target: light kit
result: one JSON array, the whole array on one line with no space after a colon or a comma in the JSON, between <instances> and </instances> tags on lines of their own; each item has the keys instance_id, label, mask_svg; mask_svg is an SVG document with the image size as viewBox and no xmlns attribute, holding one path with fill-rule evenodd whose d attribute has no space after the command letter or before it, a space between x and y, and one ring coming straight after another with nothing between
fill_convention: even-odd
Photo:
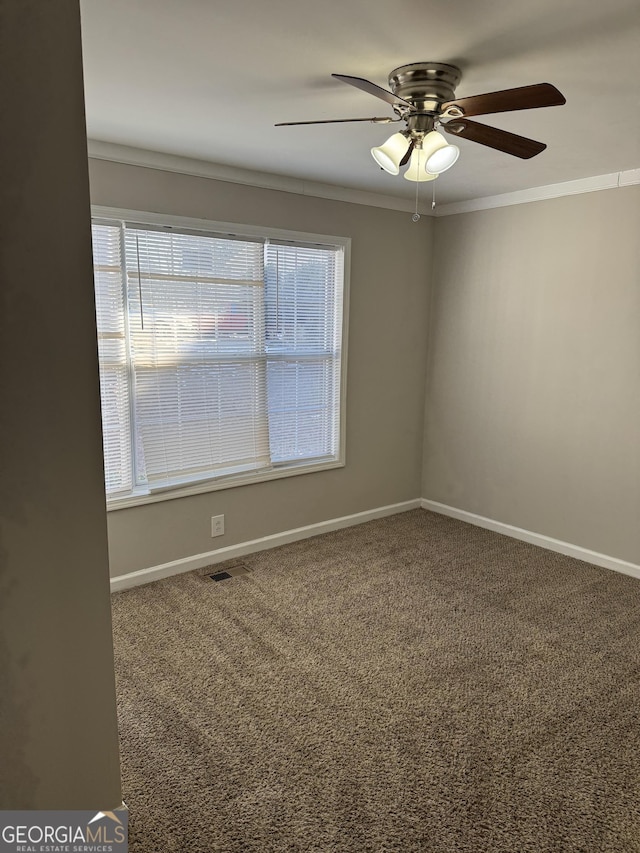
<instances>
[{"instance_id":1,"label":"light kit","mask_svg":"<svg viewBox=\"0 0 640 853\"><path fill-rule=\"evenodd\" d=\"M420 129L415 131L394 134L381 146L372 148L371 153L374 159L382 169L393 175L399 174L400 168L409 163L409 167L403 175L406 180L419 182L432 180L455 164L460 154L458 147L448 143L441 133L433 129L426 133Z\"/></svg>"}]
</instances>

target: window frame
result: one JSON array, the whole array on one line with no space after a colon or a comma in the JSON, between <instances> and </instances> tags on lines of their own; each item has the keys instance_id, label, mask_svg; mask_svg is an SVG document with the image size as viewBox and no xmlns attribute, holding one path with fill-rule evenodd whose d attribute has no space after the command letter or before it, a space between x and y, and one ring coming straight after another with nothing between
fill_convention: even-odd
<instances>
[{"instance_id":1,"label":"window frame","mask_svg":"<svg viewBox=\"0 0 640 853\"><path fill-rule=\"evenodd\" d=\"M166 227L221 236L263 239L341 248L343 252L342 317L341 337L339 445L337 458L331 461L290 463L278 467L252 472L245 472L157 489L152 492L134 487L132 493L127 495L106 496L107 512L126 508L274 480L344 467L346 463L346 400L351 238L218 221L96 205L91 205L92 221L118 220L143 225Z\"/></svg>"}]
</instances>

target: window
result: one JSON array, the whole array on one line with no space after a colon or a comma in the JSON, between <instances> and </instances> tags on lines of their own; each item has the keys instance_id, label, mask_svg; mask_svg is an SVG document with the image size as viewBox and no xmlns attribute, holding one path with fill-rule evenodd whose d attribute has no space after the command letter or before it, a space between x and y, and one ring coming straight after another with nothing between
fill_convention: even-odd
<instances>
[{"instance_id":1,"label":"window","mask_svg":"<svg viewBox=\"0 0 640 853\"><path fill-rule=\"evenodd\" d=\"M222 226L186 220L142 221L103 216L92 222L106 489L110 505L121 506L342 464L344 373L343 336L344 263L349 241L306 236L306 242L278 233L224 233Z\"/></svg>"}]
</instances>

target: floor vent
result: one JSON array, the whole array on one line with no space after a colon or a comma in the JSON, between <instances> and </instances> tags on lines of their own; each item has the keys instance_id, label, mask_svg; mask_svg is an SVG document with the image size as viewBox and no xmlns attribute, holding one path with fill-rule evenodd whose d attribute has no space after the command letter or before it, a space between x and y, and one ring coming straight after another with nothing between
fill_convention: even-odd
<instances>
[{"instance_id":1,"label":"floor vent","mask_svg":"<svg viewBox=\"0 0 640 853\"><path fill-rule=\"evenodd\" d=\"M220 581L235 577L244 575L249 573L250 569L241 561L230 566L228 566L226 570L220 571L213 573L206 572L207 577L214 581Z\"/></svg>"},{"instance_id":2,"label":"floor vent","mask_svg":"<svg viewBox=\"0 0 640 853\"><path fill-rule=\"evenodd\" d=\"M233 576L227 572L224 571L209 575L209 577L214 581L221 581L232 577Z\"/></svg>"}]
</instances>

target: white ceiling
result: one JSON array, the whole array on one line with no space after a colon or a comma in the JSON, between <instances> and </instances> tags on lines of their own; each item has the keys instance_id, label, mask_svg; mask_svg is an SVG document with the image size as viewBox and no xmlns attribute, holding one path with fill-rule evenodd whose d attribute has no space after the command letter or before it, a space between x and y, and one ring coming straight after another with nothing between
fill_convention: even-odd
<instances>
[{"instance_id":1,"label":"white ceiling","mask_svg":"<svg viewBox=\"0 0 640 853\"><path fill-rule=\"evenodd\" d=\"M383 142L395 127L365 123L274 128L274 122L393 114L384 102L331 78L331 72L364 77L388 89L388 73L399 65L426 60L459 64L464 75L455 93L461 97L541 82L556 84L567 100L566 106L481 117L477 120L546 142L547 150L527 162L465 140L458 141L462 153L457 164L435 182L441 204L640 168L640 6L637 0L454 0L284 0L81 0L88 134L90 138L260 171L411 199L416 185L378 170L368 149ZM421 194L431 194L429 185L421 185Z\"/></svg>"}]
</instances>

